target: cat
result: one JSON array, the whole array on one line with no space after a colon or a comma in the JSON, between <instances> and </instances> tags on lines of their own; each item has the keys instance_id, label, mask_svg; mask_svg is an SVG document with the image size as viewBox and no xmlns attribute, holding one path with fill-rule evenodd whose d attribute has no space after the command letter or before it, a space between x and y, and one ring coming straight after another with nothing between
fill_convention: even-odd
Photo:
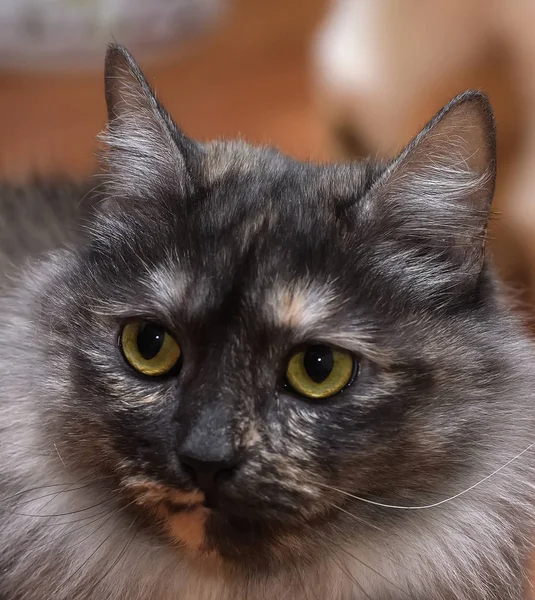
<instances>
[{"instance_id":1,"label":"cat","mask_svg":"<svg viewBox=\"0 0 535 600\"><path fill-rule=\"evenodd\" d=\"M112 44L106 56L105 88L109 119L104 141L102 184L91 194L89 185L37 182L25 188L1 187L0 262L2 270L0 372L0 548L0 599L7 600L520 600L528 588L527 561L531 545L535 499L533 474L535 359L532 343L509 306L484 245L495 178L495 133L491 107L483 94L469 91L452 100L394 160L336 165L303 164L269 148L256 148L241 141L200 143L189 138L171 120L127 49Z\"/></svg>"}]
</instances>

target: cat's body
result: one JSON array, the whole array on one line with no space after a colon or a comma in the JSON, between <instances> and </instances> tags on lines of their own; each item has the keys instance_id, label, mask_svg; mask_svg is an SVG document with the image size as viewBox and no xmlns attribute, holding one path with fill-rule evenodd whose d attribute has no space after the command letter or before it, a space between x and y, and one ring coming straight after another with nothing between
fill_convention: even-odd
<instances>
[{"instance_id":1,"label":"cat's body","mask_svg":"<svg viewBox=\"0 0 535 600\"><path fill-rule=\"evenodd\" d=\"M533 516L534 356L532 346L503 302L482 250L493 183L493 128L484 100L476 94L459 98L391 165L318 166L299 163L276 152L236 143L195 144L178 132L153 97L131 59L120 49L111 49L108 67L108 181L95 218L76 226L75 211L86 189L37 187L23 196L10 187L1 188L0 213L10 215L0 226L0 268L4 274L0 304L3 338L0 350L0 479L2 522L0 529L0 599L5 600L404 600L521 600L524 592ZM354 356L354 379L333 397L314 401L290 390L282 380L288 353L309 343L331 345ZM182 347L181 370L161 379L139 376L127 363L121 327L139 318L164 323ZM201 467L220 463L216 487L201 478ZM68 247L36 259L41 251Z\"/></svg>"}]
</instances>

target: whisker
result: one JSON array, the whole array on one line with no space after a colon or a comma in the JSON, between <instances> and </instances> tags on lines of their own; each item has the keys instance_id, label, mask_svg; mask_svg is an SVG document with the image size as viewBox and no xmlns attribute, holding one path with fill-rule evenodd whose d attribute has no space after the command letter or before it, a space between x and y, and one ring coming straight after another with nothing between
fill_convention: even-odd
<instances>
[{"instance_id":1,"label":"whisker","mask_svg":"<svg viewBox=\"0 0 535 600\"><path fill-rule=\"evenodd\" d=\"M354 576L349 572L332 556L331 555L331 559L334 563L340 570L340 571L348 577L359 589L369 600L372 600L368 593L366 592L362 586Z\"/></svg>"},{"instance_id":2,"label":"whisker","mask_svg":"<svg viewBox=\"0 0 535 600\"><path fill-rule=\"evenodd\" d=\"M63 490L51 492L40 496L33 497L27 500L17 503L17 506L23 506L39 500L47 498L52 497L46 504L41 507L41 509L43 508L60 495L64 493L72 492L91 487L94 483L87 483L87 484L76 486L78 487L72 487L77 484L70 484Z\"/></svg>"},{"instance_id":3,"label":"whisker","mask_svg":"<svg viewBox=\"0 0 535 600\"><path fill-rule=\"evenodd\" d=\"M89 589L89 597L94 591L104 580L113 570L128 551L138 533L138 529L136 529L133 535L130 540L126 542L124 546L116 558L111 565L105 572L101 578ZM128 529L129 530L135 523L136 519L134 519Z\"/></svg>"},{"instance_id":4,"label":"whisker","mask_svg":"<svg viewBox=\"0 0 535 600\"><path fill-rule=\"evenodd\" d=\"M374 528L373 523L369 523L341 507L332 503L331 506L364 524ZM377 548L361 539L359 539L359 544L381 557L384 558L383 554L380 553ZM401 538L395 531L391 531L387 532L383 529L376 527L376 528L392 537L397 537L405 546L409 543L405 538ZM450 524L441 519L435 514L430 517L431 519L449 528ZM394 565L402 569L406 567L391 557L388 557L387 560ZM479 542L468 532L464 531L463 535L475 543ZM334 544L339 548L349 554L349 551L340 544ZM352 555L351 556L372 570L374 569L356 557ZM343 536L343 531L340 532ZM382 576L387 580L386 577Z\"/></svg>"},{"instance_id":5,"label":"whisker","mask_svg":"<svg viewBox=\"0 0 535 600\"><path fill-rule=\"evenodd\" d=\"M56 452L60 460L60 461L65 468L66 470L67 468L67 466L62 457L57 447L56 443L53 444L53 445Z\"/></svg>"},{"instance_id":6,"label":"whisker","mask_svg":"<svg viewBox=\"0 0 535 600\"><path fill-rule=\"evenodd\" d=\"M329 501L330 506L348 515L354 519L358 521L365 526L373 528L381 532L389 535L390 533L385 530L377 525L370 522L355 515L343 508Z\"/></svg>"},{"instance_id":7,"label":"whisker","mask_svg":"<svg viewBox=\"0 0 535 600\"><path fill-rule=\"evenodd\" d=\"M339 488L318 482L315 482L315 485L334 491L356 500L372 505L384 508L403 510L418 510L429 509L437 507L454 500L466 494L484 483L496 475L535 446L535 441L526 448L509 460L507 462L491 473L462 491L454 495L432 504L417 506L406 506L383 503L352 494Z\"/></svg>"},{"instance_id":8,"label":"whisker","mask_svg":"<svg viewBox=\"0 0 535 600\"><path fill-rule=\"evenodd\" d=\"M114 498L108 498L92 505L87 507L61 513L43 514L36 514L24 513L4 508L0 508L0 512L3 511L14 515L26 517L47 518L51 518L71 515L85 512L92 509L110 502L114 500Z\"/></svg>"},{"instance_id":9,"label":"whisker","mask_svg":"<svg viewBox=\"0 0 535 600\"><path fill-rule=\"evenodd\" d=\"M338 546L338 548L347 554L353 559L380 577L388 583L400 591L410 599L411 597L409 593L394 582L389 579L383 574L360 559L355 556L345 548L341 545Z\"/></svg>"},{"instance_id":10,"label":"whisker","mask_svg":"<svg viewBox=\"0 0 535 600\"><path fill-rule=\"evenodd\" d=\"M51 494L49 500L39 507L39 511L41 511L62 494L70 491L74 491L76 490L72 486L68 486L68 488L67 489L58 491ZM33 501L31 500L20 503L22 504L29 504ZM40 498L46 498L48 496L46 495ZM82 486L85 487L87 486Z\"/></svg>"},{"instance_id":11,"label":"whisker","mask_svg":"<svg viewBox=\"0 0 535 600\"><path fill-rule=\"evenodd\" d=\"M7 496L3 498L0 498L0 502L6 502L14 499L25 494L35 491L43 490L48 488L59 487L67 487L72 484L60 483L62 484L53 484L38 486L32 488L28 488L24 490L15 493L10 496ZM55 491L51 493L56 493Z\"/></svg>"},{"instance_id":12,"label":"whisker","mask_svg":"<svg viewBox=\"0 0 535 600\"><path fill-rule=\"evenodd\" d=\"M369 523L346 510L336 505L332 504L333 507L364 524L374 528L373 524ZM382 554L372 545L366 542L362 539L359 539L359 545L365 547L369 550L373 552L382 558L384 558ZM388 532L376 526L375 528L391 537L393 536L398 537L394 531ZM405 568L401 564L390 557L388 557L389 562L401 568ZM336 545L343 549L342 545ZM343 535L344 531L341 531L342 536ZM406 544L405 540L402 541Z\"/></svg>"},{"instance_id":13,"label":"whisker","mask_svg":"<svg viewBox=\"0 0 535 600\"><path fill-rule=\"evenodd\" d=\"M91 560L104 545L112 536L115 532L115 529L112 530L100 543L91 553L84 562L77 567L74 572L69 575L69 579L73 580L76 575L84 568L86 564L90 563ZM54 597L62 587L62 583L60 583L55 589L52 594L52 597Z\"/></svg>"},{"instance_id":14,"label":"whisker","mask_svg":"<svg viewBox=\"0 0 535 600\"><path fill-rule=\"evenodd\" d=\"M101 520L107 516L108 514L110 519L115 513L111 510L104 513L102 513L98 516L93 518L82 525L81 526L69 529L65 532L67 536L68 535L75 533L84 529L90 525ZM72 522L68 522L63 524L78 524L77 520ZM97 529L92 532L91 536L99 530ZM73 547L79 544L77 542Z\"/></svg>"},{"instance_id":15,"label":"whisker","mask_svg":"<svg viewBox=\"0 0 535 600\"><path fill-rule=\"evenodd\" d=\"M33 448L29 446L26 446L12 442L8 442L4 440L0 441L0 445L6 447L10 446L11 447L17 448L33 454L37 456L42 456L46 457L51 456L51 452L43 452L42 449L37 447Z\"/></svg>"},{"instance_id":16,"label":"whisker","mask_svg":"<svg viewBox=\"0 0 535 600\"><path fill-rule=\"evenodd\" d=\"M302 575L296 565L293 565L298 580L301 585L302 590L306 600L310 600L306 589L304 579L303 581ZM316 600L318 600L317 596L316 595Z\"/></svg>"},{"instance_id":17,"label":"whisker","mask_svg":"<svg viewBox=\"0 0 535 600\"><path fill-rule=\"evenodd\" d=\"M90 525L96 522L102 521L98 526L87 535L80 540L70 545L64 547L65 550L69 550L74 548L82 544L101 530L116 514L116 513L111 510L109 516L98 517L81 526L67 532L69 535L81 530Z\"/></svg>"},{"instance_id":18,"label":"whisker","mask_svg":"<svg viewBox=\"0 0 535 600\"><path fill-rule=\"evenodd\" d=\"M54 527L64 525L75 524L90 520L105 515L109 514L113 509L108 508L99 512L83 517L67 521L61 521L57 522L45 523L40 524L40 527Z\"/></svg>"},{"instance_id":19,"label":"whisker","mask_svg":"<svg viewBox=\"0 0 535 600\"><path fill-rule=\"evenodd\" d=\"M69 550L78 546L100 531L113 517L117 517L120 512L126 508L125 505L123 508L117 511L111 512L107 518L95 529L90 533L80 540L70 546L67 546L66 549ZM99 520L98 518L83 525L73 530L66 532L70 534L80 530L90 525Z\"/></svg>"},{"instance_id":20,"label":"whisker","mask_svg":"<svg viewBox=\"0 0 535 600\"><path fill-rule=\"evenodd\" d=\"M70 530L65 533L71 534L81 530L95 522L99 521L101 517L106 517L106 515L109 515L107 519L87 536L83 540L76 543L72 547L78 545L96 533L102 527L114 516L118 515L125 510L135 503L135 499L115 511L113 510L102 511L99 515L83 525ZM76 523L77 521L72 522Z\"/></svg>"},{"instance_id":21,"label":"whisker","mask_svg":"<svg viewBox=\"0 0 535 600\"><path fill-rule=\"evenodd\" d=\"M102 476L96 479L91 480L87 480L81 479L76 482L71 482L55 483L26 488L15 493L11 495L0 498L0 503L6 502L24 494L49 488L59 487L63 486L67 487L72 485L76 485L84 481L90 485L97 483L101 481L115 477L113 474L108 476Z\"/></svg>"},{"instance_id":22,"label":"whisker","mask_svg":"<svg viewBox=\"0 0 535 600\"><path fill-rule=\"evenodd\" d=\"M122 512L129 508L131 505L135 504L135 500L134 500L121 507L121 508L115 511L110 511L109 516L94 530L90 534L71 546L70 548L74 547L82 543L89 538L97 533L111 518L116 517ZM84 525L68 532L66 532L70 534L82 529L89 524ZM89 525L98 520L98 518L90 522Z\"/></svg>"}]
</instances>

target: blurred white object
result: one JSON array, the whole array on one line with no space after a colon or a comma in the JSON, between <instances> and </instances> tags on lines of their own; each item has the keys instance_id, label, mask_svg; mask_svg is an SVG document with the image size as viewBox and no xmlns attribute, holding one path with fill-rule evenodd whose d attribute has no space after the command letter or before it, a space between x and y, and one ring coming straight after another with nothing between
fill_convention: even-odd
<instances>
[{"instance_id":1,"label":"blurred white object","mask_svg":"<svg viewBox=\"0 0 535 600\"><path fill-rule=\"evenodd\" d=\"M354 125L363 141L373 151L388 152L407 141L405 127L412 113L420 108L419 96L430 92L441 79L477 60L492 34L492 27L489 20L493 0L441 0L333 0L330 10L318 33L314 45L315 72L318 86L326 107L334 119L349 121L346 125Z\"/></svg>"},{"instance_id":2,"label":"blurred white object","mask_svg":"<svg viewBox=\"0 0 535 600\"><path fill-rule=\"evenodd\" d=\"M510 166L500 202L510 236L521 249L523 267L527 266L531 279L531 297L535 303L535 37L533 30L535 19L535 0L361 0L332 0L327 16L321 25L313 44L313 59L316 90L328 129L328 140L335 150L343 153L392 155L409 140L443 103L462 91L458 86L474 87L472 75L486 66L498 73L497 56L503 61L508 78L501 95L514 109L522 138L517 146L514 165ZM499 129L499 140L503 135L503 129Z\"/></svg>"},{"instance_id":3,"label":"blurred white object","mask_svg":"<svg viewBox=\"0 0 535 600\"><path fill-rule=\"evenodd\" d=\"M125 45L138 56L158 51L204 29L219 17L226 0L0 0L0 67L6 68L47 68L89 66L99 67L108 42L116 41Z\"/></svg>"}]
</instances>

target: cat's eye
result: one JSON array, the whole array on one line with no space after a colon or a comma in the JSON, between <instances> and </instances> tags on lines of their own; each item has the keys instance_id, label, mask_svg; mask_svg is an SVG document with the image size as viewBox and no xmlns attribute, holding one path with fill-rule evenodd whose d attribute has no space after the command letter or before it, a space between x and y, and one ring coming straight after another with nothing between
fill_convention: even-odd
<instances>
[{"instance_id":1,"label":"cat's eye","mask_svg":"<svg viewBox=\"0 0 535 600\"><path fill-rule=\"evenodd\" d=\"M348 352L332 348L326 345L311 345L295 352L291 357L288 363L286 373L286 379L292 390L300 395L313 399L324 399L335 395L352 383L357 373L358 363L352 354Z\"/></svg>"},{"instance_id":2,"label":"cat's eye","mask_svg":"<svg viewBox=\"0 0 535 600\"><path fill-rule=\"evenodd\" d=\"M139 320L127 323L121 332L120 341L122 352L127 362L136 370L144 375L156 377L168 374L179 365L181 357L181 351L180 347L173 337L161 326L147 321Z\"/></svg>"}]
</instances>

